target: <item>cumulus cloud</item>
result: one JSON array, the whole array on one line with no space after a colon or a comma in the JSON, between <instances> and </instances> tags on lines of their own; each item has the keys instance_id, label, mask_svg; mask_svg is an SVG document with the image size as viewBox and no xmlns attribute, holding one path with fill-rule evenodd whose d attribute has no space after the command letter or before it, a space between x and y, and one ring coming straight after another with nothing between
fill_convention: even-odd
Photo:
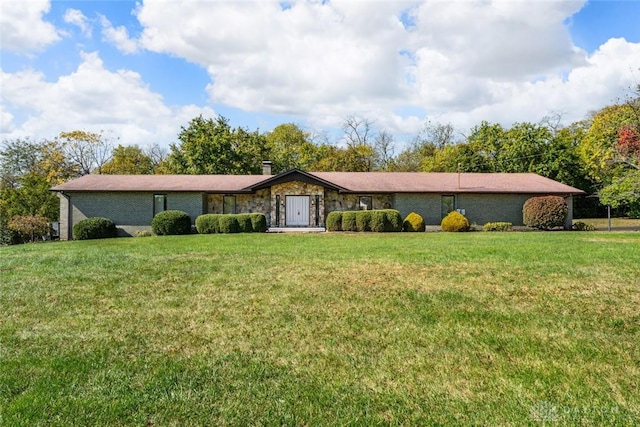
<instances>
[{"instance_id":1,"label":"cumulus cloud","mask_svg":"<svg viewBox=\"0 0 640 427\"><path fill-rule=\"evenodd\" d=\"M1 138L6 139L27 136L53 137L63 131L80 130L98 131L109 130L125 144L144 144L158 143L166 146L170 142L175 141L178 130L192 118L200 114L209 117L216 116L211 108L192 105L173 107L165 105L161 96L151 91L138 73L129 70L107 71L98 53L82 53L82 62L74 72L63 76L54 82L48 82L43 74L32 70L25 70L15 73L0 72L3 83L2 103L22 113L24 120L12 119L2 130Z\"/></svg>"},{"instance_id":2,"label":"cumulus cloud","mask_svg":"<svg viewBox=\"0 0 640 427\"><path fill-rule=\"evenodd\" d=\"M71 24L77 26L86 37L90 37L92 33L92 29L87 17L80 10L76 9L67 9L65 13L63 18L65 23Z\"/></svg>"},{"instance_id":3,"label":"cumulus cloud","mask_svg":"<svg viewBox=\"0 0 640 427\"><path fill-rule=\"evenodd\" d=\"M114 27L110 21L104 16L100 14L100 20L102 27L102 31L103 41L105 41L115 45L117 49L126 54L132 54L138 52L138 42L129 36L128 30L123 26Z\"/></svg>"},{"instance_id":4,"label":"cumulus cloud","mask_svg":"<svg viewBox=\"0 0 640 427\"><path fill-rule=\"evenodd\" d=\"M49 12L50 8L50 0L9 1L3 1L0 1L0 40L2 40L2 50L24 53L25 52L41 50L47 46L61 39L60 35L54 26L50 23L43 20L43 16Z\"/></svg>"}]
</instances>

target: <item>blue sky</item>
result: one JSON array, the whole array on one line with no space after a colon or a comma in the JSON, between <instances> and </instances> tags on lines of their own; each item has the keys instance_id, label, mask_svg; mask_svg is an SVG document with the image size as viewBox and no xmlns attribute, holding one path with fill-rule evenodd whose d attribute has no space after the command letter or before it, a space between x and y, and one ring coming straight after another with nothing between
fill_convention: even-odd
<instances>
[{"instance_id":1,"label":"blue sky","mask_svg":"<svg viewBox=\"0 0 640 427\"><path fill-rule=\"evenodd\" d=\"M588 113L625 96L640 79L640 1L367 1L348 0L250 1L183 0L119 1L0 0L1 93L0 138L49 138L69 130L103 131L121 143L166 146L175 141L180 128L196 115L229 117L232 125L267 131L282 123L293 122L315 134L327 133L334 138L346 116L356 115L374 120L376 128L392 133L399 148L417 134L427 121L453 124L463 134L484 120L509 126L515 122L537 122L550 113L562 113L565 124L584 118Z\"/></svg>"}]
</instances>

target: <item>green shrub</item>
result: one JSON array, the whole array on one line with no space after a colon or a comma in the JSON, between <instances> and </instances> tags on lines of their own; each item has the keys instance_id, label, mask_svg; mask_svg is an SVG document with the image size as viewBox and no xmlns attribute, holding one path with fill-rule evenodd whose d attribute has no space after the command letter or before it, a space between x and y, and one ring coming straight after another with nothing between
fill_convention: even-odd
<instances>
[{"instance_id":1,"label":"green shrub","mask_svg":"<svg viewBox=\"0 0 640 427\"><path fill-rule=\"evenodd\" d=\"M357 231L356 218L356 211L344 211L342 217L342 223L341 227L343 231Z\"/></svg>"},{"instance_id":2,"label":"green shrub","mask_svg":"<svg viewBox=\"0 0 640 427\"><path fill-rule=\"evenodd\" d=\"M364 232L371 231L371 210L363 210L361 211L356 211L356 230L360 232Z\"/></svg>"},{"instance_id":3,"label":"green shrub","mask_svg":"<svg viewBox=\"0 0 640 427\"><path fill-rule=\"evenodd\" d=\"M398 232L402 231L403 225L403 221L399 211L392 209L386 209L382 211L386 212L385 213L385 231L390 232Z\"/></svg>"},{"instance_id":4,"label":"green shrub","mask_svg":"<svg viewBox=\"0 0 640 427\"><path fill-rule=\"evenodd\" d=\"M117 237L117 229L115 223L111 220L107 218L97 217L92 217L80 221L73 226L73 234L75 239L79 240L100 239Z\"/></svg>"},{"instance_id":5,"label":"green shrub","mask_svg":"<svg viewBox=\"0 0 640 427\"><path fill-rule=\"evenodd\" d=\"M408 214L403 223L403 227L404 231L411 232L425 232L425 224L422 216L414 212L410 212L412 213Z\"/></svg>"},{"instance_id":6,"label":"green shrub","mask_svg":"<svg viewBox=\"0 0 640 427\"><path fill-rule=\"evenodd\" d=\"M326 218L326 227L327 231L342 231L342 227L343 211L333 211L329 212Z\"/></svg>"},{"instance_id":7,"label":"green shrub","mask_svg":"<svg viewBox=\"0 0 640 427\"><path fill-rule=\"evenodd\" d=\"M508 222L487 222L483 227L483 231L491 232L496 231L512 231L512 223Z\"/></svg>"},{"instance_id":8,"label":"green shrub","mask_svg":"<svg viewBox=\"0 0 640 427\"><path fill-rule=\"evenodd\" d=\"M227 215L220 215L218 220L219 228L219 232L227 234L230 233L239 233L240 229L237 217L238 216L229 214Z\"/></svg>"},{"instance_id":9,"label":"green shrub","mask_svg":"<svg viewBox=\"0 0 640 427\"><path fill-rule=\"evenodd\" d=\"M152 236L152 232L148 230L137 230L135 233L135 237L150 237Z\"/></svg>"},{"instance_id":10,"label":"green shrub","mask_svg":"<svg viewBox=\"0 0 640 427\"><path fill-rule=\"evenodd\" d=\"M386 231L386 227L387 217L385 210L371 210L370 213L370 222L369 220L370 231L377 232L382 232Z\"/></svg>"},{"instance_id":11,"label":"green shrub","mask_svg":"<svg viewBox=\"0 0 640 427\"><path fill-rule=\"evenodd\" d=\"M157 235L182 235L191 233L191 221L189 216L186 212L177 210L168 210L159 213L154 217L151 224L153 232Z\"/></svg>"},{"instance_id":12,"label":"green shrub","mask_svg":"<svg viewBox=\"0 0 640 427\"><path fill-rule=\"evenodd\" d=\"M572 229L576 231L595 231L596 229L594 225L592 224L585 223L581 221L577 221L572 225Z\"/></svg>"},{"instance_id":13,"label":"green shrub","mask_svg":"<svg viewBox=\"0 0 640 427\"><path fill-rule=\"evenodd\" d=\"M462 232L469 231L470 227L470 224L468 220L464 215L459 212L455 211L451 211L445 216L441 222L441 227L442 231L449 232Z\"/></svg>"},{"instance_id":14,"label":"green shrub","mask_svg":"<svg viewBox=\"0 0 640 427\"><path fill-rule=\"evenodd\" d=\"M243 233L251 233L253 230L251 218L251 214L235 214L238 224L238 232Z\"/></svg>"},{"instance_id":15,"label":"green shrub","mask_svg":"<svg viewBox=\"0 0 640 427\"><path fill-rule=\"evenodd\" d=\"M549 229L560 226L564 226L568 211L568 206L564 198L557 196L544 196L540 197L534 197L527 200L523 207L523 223L527 226L538 229Z\"/></svg>"},{"instance_id":16,"label":"green shrub","mask_svg":"<svg viewBox=\"0 0 640 427\"><path fill-rule=\"evenodd\" d=\"M204 214L197 217L195 223L197 232L200 234L210 234L219 233L219 214Z\"/></svg>"},{"instance_id":17,"label":"green shrub","mask_svg":"<svg viewBox=\"0 0 640 427\"><path fill-rule=\"evenodd\" d=\"M251 217L252 231L260 233L268 231L267 230L267 224L266 217L264 214L260 213L254 213L249 215L251 215Z\"/></svg>"}]
</instances>

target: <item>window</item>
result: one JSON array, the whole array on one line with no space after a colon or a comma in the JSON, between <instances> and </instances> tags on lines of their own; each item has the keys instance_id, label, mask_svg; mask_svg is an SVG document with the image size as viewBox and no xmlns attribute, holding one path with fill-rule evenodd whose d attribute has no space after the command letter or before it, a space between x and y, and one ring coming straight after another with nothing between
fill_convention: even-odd
<instances>
[{"instance_id":1,"label":"window","mask_svg":"<svg viewBox=\"0 0 640 427\"><path fill-rule=\"evenodd\" d=\"M162 194L156 194L154 195L153 214L154 216L159 213L165 211L167 206L167 196Z\"/></svg>"},{"instance_id":2,"label":"window","mask_svg":"<svg viewBox=\"0 0 640 427\"><path fill-rule=\"evenodd\" d=\"M275 208L275 225L278 226L280 225L280 203L281 205L280 195L276 195Z\"/></svg>"},{"instance_id":3,"label":"window","mask_svg":"<svg viewBox=\"0 0 640 427\"><path fill-rule=\"evenodd\" d=\"M372 196L360 196L359 199L359 210L371 210L372 208Z\"/></svg>"},{"instance_id":4,"label":"window","mask_svg":"<svg viewBox=\"0 0 640 427\"><path fill-rule=\"evenodd\" d=\"M235 214L236 212L236 197L234 196L224 196L223 199L223 214Z\"/></svg>"},{"instance_id":5,"label":"window","mask_svg":"<svg viewBox=\"0 0 640 427\"><path fill-rule=\"evenodd\" d=\"M441 196L441 217L443 218L450 212L455 210L455 196L453 195L445 195Z\"/></svg>"},{"instance_id":6,"label":"window","mask_svg":"<svg viewBox=\"0 0 640 427\"><path fill-rule=\"evenodd\" d=\"M320 219L320 197L319 195L315 195L315 226L318 227L320 223L319 221Z\"/></svg>"}]
</instances>

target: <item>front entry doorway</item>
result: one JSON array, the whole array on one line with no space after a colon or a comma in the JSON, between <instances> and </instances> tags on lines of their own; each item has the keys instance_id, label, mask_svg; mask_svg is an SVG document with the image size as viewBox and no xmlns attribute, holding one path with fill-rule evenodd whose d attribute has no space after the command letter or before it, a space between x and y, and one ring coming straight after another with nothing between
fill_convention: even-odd
<instances>
[{"instance_id":1,"label":"front entry doorway","mask_svg":"<svg viewBox=\"0 0 640 427\"><path fill-rule=\"evenodd\" d=\"M309 226L310 222L310 196L286 196L286 226Z\"/></svg>"}]
</instances>

